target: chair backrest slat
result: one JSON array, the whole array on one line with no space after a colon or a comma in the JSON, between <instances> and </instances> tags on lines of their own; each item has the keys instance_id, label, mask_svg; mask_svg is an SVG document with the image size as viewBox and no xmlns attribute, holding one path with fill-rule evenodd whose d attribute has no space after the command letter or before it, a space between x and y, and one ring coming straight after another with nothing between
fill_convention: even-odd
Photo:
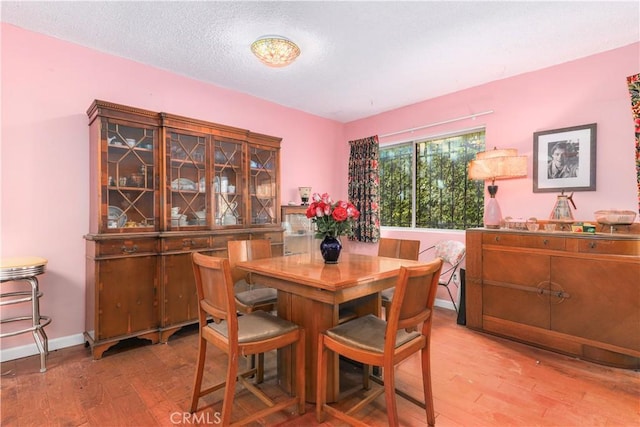
<instances>
[{"instance_id":1,"label":"chair backrest slat","mask_svg":"<svg viewBox=\"0 0 640 427\"><path fill-rule=\"evenodd\" d=\"M378 249L378 256L403 259L413 260L417 261L420 250L420 240L385 238L380 238Z\"/></svg>"},{"instance_id":2,"label":"chair backrest slat","mask_svg":"<svg viewBox=\"0 0 640 427\"><path fill-rule=\"evenodd\" d=\"M415 266L401 268L395 289L395 293L387 319L387 338L392 334L394 338L399 329L411 329L417 327L422 323L429 320L435 300L439 277L442 266L442 259L436 259L431 262ZM430 327L430 321L427 326Z\"/></svg>"},{"instance_id":3,"label":"chair backrest slat","mask_svg":"<svg viewBox=\"0 0 640 427\"><path fill-rule=\"evenodd\" d=\"M255 240L247 240L227 241L228 256L232 274L233 283L236 283L240 280L245 279L247 283L251 283L250 275L246 272L236 267L236 263L265 258L269 258L272 256L271 243L268 239L257 239Z\"/></svg>"},{"instance_id":4,"label":"chair backrest slat","mask_svg":"<svg viewBox=\"0 0 640 427\"><path fill-rule=\"evenodd\" d=\"M206 324L206 315L212 316L215 321L227 320L229 327L229 337L237 335L237 316L235 308L235 299L229 263L228 259L209 256L198 253L193 253L192 256L199 306L203 309L199 311L199 318L201 325Z\"/></svg>"}]
</instances>

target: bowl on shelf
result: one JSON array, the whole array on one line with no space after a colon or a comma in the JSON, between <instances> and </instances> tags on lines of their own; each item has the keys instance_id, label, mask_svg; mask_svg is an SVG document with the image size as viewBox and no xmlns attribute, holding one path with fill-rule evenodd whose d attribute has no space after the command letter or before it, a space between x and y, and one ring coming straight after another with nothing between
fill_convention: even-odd
<instances>
[{"instance_id":1,"label":"bowl on shelf","mask_svg":"<svg viewBox=\"0 0 640 427\"><path fill-rule=\"evenodd\" d=\"M188 225L187 216L183 214L179 214L177 215L172 215L171 220L171 225L174 226L184 226Z\"/></svg>"},{"instance_id":2,"label":"bowl on shelf","mask_svg":"<svg viewBox=\"0 0 640 427\"><path fill-rule=\"evenodd\" d=\"M538 231L539 227L539 224L537 223L527 223L526 226L529 231L533 232Z\"/></svg>"},{"instance_id":3,"label":"bowl on shelf","mask_svg":"<svg viewBox=\"0 0 640 427\"><path fill-rule=\"evenodd\" d=\"M631 225L634 221L636 216L636 212L628 210L599 210L594 213L597 222L601 224L612 225Z\"/></svg>"},{"instance_id":4,"label":"bowl on shelf","mask_svg":"<svg viewBox=\"0 0 640 427\"><path fill-rule=\"evenodd\" d=\"M526 225L527 221L523 218L518 218L506 217L504 220L505 224L505 228L509 229L518 230L525 230L527 229Z\"/></svg>"}]
</instances>

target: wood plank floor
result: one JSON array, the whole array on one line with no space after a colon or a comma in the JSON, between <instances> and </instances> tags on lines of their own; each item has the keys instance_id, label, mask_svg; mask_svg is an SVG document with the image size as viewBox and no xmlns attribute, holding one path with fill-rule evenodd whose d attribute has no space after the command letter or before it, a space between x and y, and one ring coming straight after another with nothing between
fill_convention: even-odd
<instances>
[{"instance_id":1,"label":"wood plank floor","mask_svg":"<svg viewBox=\"0 0 640 427\"><path fill-rule=\"evenodd\" d=\"M437 426L640 426L640 372L605 367L472 331L456 324L453 311L436 308L432 340L432 371ZM138 339L110 349L101 360L93 361L87 348L77 346L52 352L48 359L48 372L40 374L38 356L1 363L1 426L139 426L216 425L215 411L220 409L220 393L201 400L201 406L210 402L213 406L200 412L197 420L182 418L189 405L197 346L197 330L181 330L167 344L149 345ZM284 426L316 426L314 407L308 403L306 414L300 417L287 411L275 414L253 425ZM397 380L399 387L418 397L421 386L417 356L398 367ZM426 426L424 410L398 397L399 412L402 426ZM384 396L358 414L370 426L387 426ZM263 389L276 398L284 395L274 382L275 356L267 355L268 375ZM245 390L240 390L234 408L234 419L259 403ZM210 346L209 355L212 362L205 378L211 380L224 375L225 363L215 361L223 358ZM353 384L358 378L357 368L344 363L344 384ZM342 426L340 422L329 417L323 426Z\"/></svg>"}]
</instances>

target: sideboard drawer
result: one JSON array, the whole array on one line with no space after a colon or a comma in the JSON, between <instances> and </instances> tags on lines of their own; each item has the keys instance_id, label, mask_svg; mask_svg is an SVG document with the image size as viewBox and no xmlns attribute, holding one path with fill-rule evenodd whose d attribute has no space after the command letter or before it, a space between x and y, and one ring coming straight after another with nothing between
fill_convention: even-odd
<instances>
[{"instance_id":1,"label":"sideboard drawer","mask_svg":"<svg viewBox=\"0 0 640 427\"><path fill-rule=\"evenodd\" d=\"M546 234L537 234L525 235L521 234L495 233L487 232L489 233L483 233L482 240L483 245L496 245L514 247L523 247L540 249L561 250L565 250L565 237L560 237L550 236Z\"/></svg>"},{"instance_id":2,"label":"sideboard drawer","mask_svg":"<svg viewBox=\"0 0 640 427\"><path fill-rule=\"evenodd\" d=\"M593 239L580 239L578 243L578 251L585 253L611 254L622 255L629 255L636 256L640 255L640 242L636 240L615 240Z\"/></svg>"}]
</instances>

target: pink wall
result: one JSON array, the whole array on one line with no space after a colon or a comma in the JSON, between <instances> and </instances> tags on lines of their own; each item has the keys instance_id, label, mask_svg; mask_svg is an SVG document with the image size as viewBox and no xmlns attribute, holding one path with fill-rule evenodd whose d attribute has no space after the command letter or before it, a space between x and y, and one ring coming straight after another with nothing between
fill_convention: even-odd
<instances>
[{"instance_id":1,"label":"pink wall","mask_svg":"<svg viewBox=\"0 0 640 427\"><path fill-rule=\"evenodd\" d=\"M636 186L634 129L626 77L640 72L640 42L625 47L538 71L501 80L444 96L350 123L345 126L345 140L377 134L384 134L447 120L493 109L493 114L430 128L410 134L406 134L380 139L381 145L419 137L439 134L482 125L486 126L486 144L488 148L517 148L520 154L528 156L528 177L521 179L497 181L499 187L498 198L504 216L547 218L555 202L557 193L532 193L533 132L593 123L597 123L597 191L575 193L574 199L578 208L575 214L578 219L593 220L593 212L599 209L613 208L636 210L638 203Z\"/></svg>"},{"instance_id":2,"label":"pink wall","mask_svg":"<svg viewBox=\"0 0 640 427\"><path fill-rule=\"evenodd\" d=\"M531 155L533 131L598 122L598 192L576 194L579 216L590 219L592 211L606 207L636 209L633 158L633 127L624 77L639 71L638 44L556 67L492 83L344 125L251 97L4 24L1 28L2 94L0 230L2 256L37 255L50 259L47 273L40 278L45 295L41 309L54 319L47 329L53 348L78 343L84 328L84 293L85 253L83 236L88 230L88 135L86 109L95 98L157 111L163 111L243 128L282 137L282 203L298 199L297 186L310 185L316 191L328 191L336 198L346 197L348 140L376 134L382 134L485 110L495 110L493 115L427 130L420 135L434 134L486 123L488 145L517 147L523 154ZM505 215L546 217L556 199L554 194L532 194L531 176L526 179L500 182L500 201ZM32 344L32 339L26 335L2 340L1 350ZM433 240L448 236L463 240L464 233L421 232L424 247ZM347 245L353 250L364 252L376 250L372 245ZM396 139L382 139L383 144Z\"/></svg>"},{"instance_id":3,"label":"pink wall","mask_svg":"<svg viewBox=\"0 0 640 427\"><path fill-rule=\"evenodd\" d=\"M84 298L85 248L82 236L88 232L89 208L88 120L86 110L95 98L156 111L162 111L248 129L253 131L282 137L282 202L299 201L297 187L304 184L336 194L344 188L344 175L328 172L326 166L337 161L329 148L344 139L342 124L241 94L21 29L2 23L1 41L2 79L1 179L2 185L0 223L2 257L29 255L46 257L49 261L47 273L41 277L41 285L45 293L41 310L54 319L46 329L55 349L55 339L82 334L84 327ZM28 334L1 340L1 349L34 343Z\"/></svg>"},{"instance_id":4,"label":"pink wall","mask_svg":"<svg viewBox=\"0 0 640 427\"><path fill-rule=\"evenodd\" d=\"M638 198L636 187L634 127L625 77L640 72L640 42L628 46L560 65L502 80L436 98L350 123L345 126L345 141L377 134L381 135L492 110L492 114L428 128L423 130L380 139L381 145L451 132L482 125L486 127L486 144L488 148L517 148L520 154L528 156L528 177L521 179L499 181L498 199L504 216L548 218L558 193L532 193L533 132L593 123L597 123L597 191L575 193L574 198L578 209L574 214L577 219L594 221L593 211L610 208L637 210ZM422 240L423 248L448 235L438 231L416 232L385 230L382 235L412 237ZM448 238L464 241L464 233L453 232ZM352 245L352 250L371 251L366 245ZM343 142L342 149L348 153L348 147Z\"/></svg>"}]
</instances>

